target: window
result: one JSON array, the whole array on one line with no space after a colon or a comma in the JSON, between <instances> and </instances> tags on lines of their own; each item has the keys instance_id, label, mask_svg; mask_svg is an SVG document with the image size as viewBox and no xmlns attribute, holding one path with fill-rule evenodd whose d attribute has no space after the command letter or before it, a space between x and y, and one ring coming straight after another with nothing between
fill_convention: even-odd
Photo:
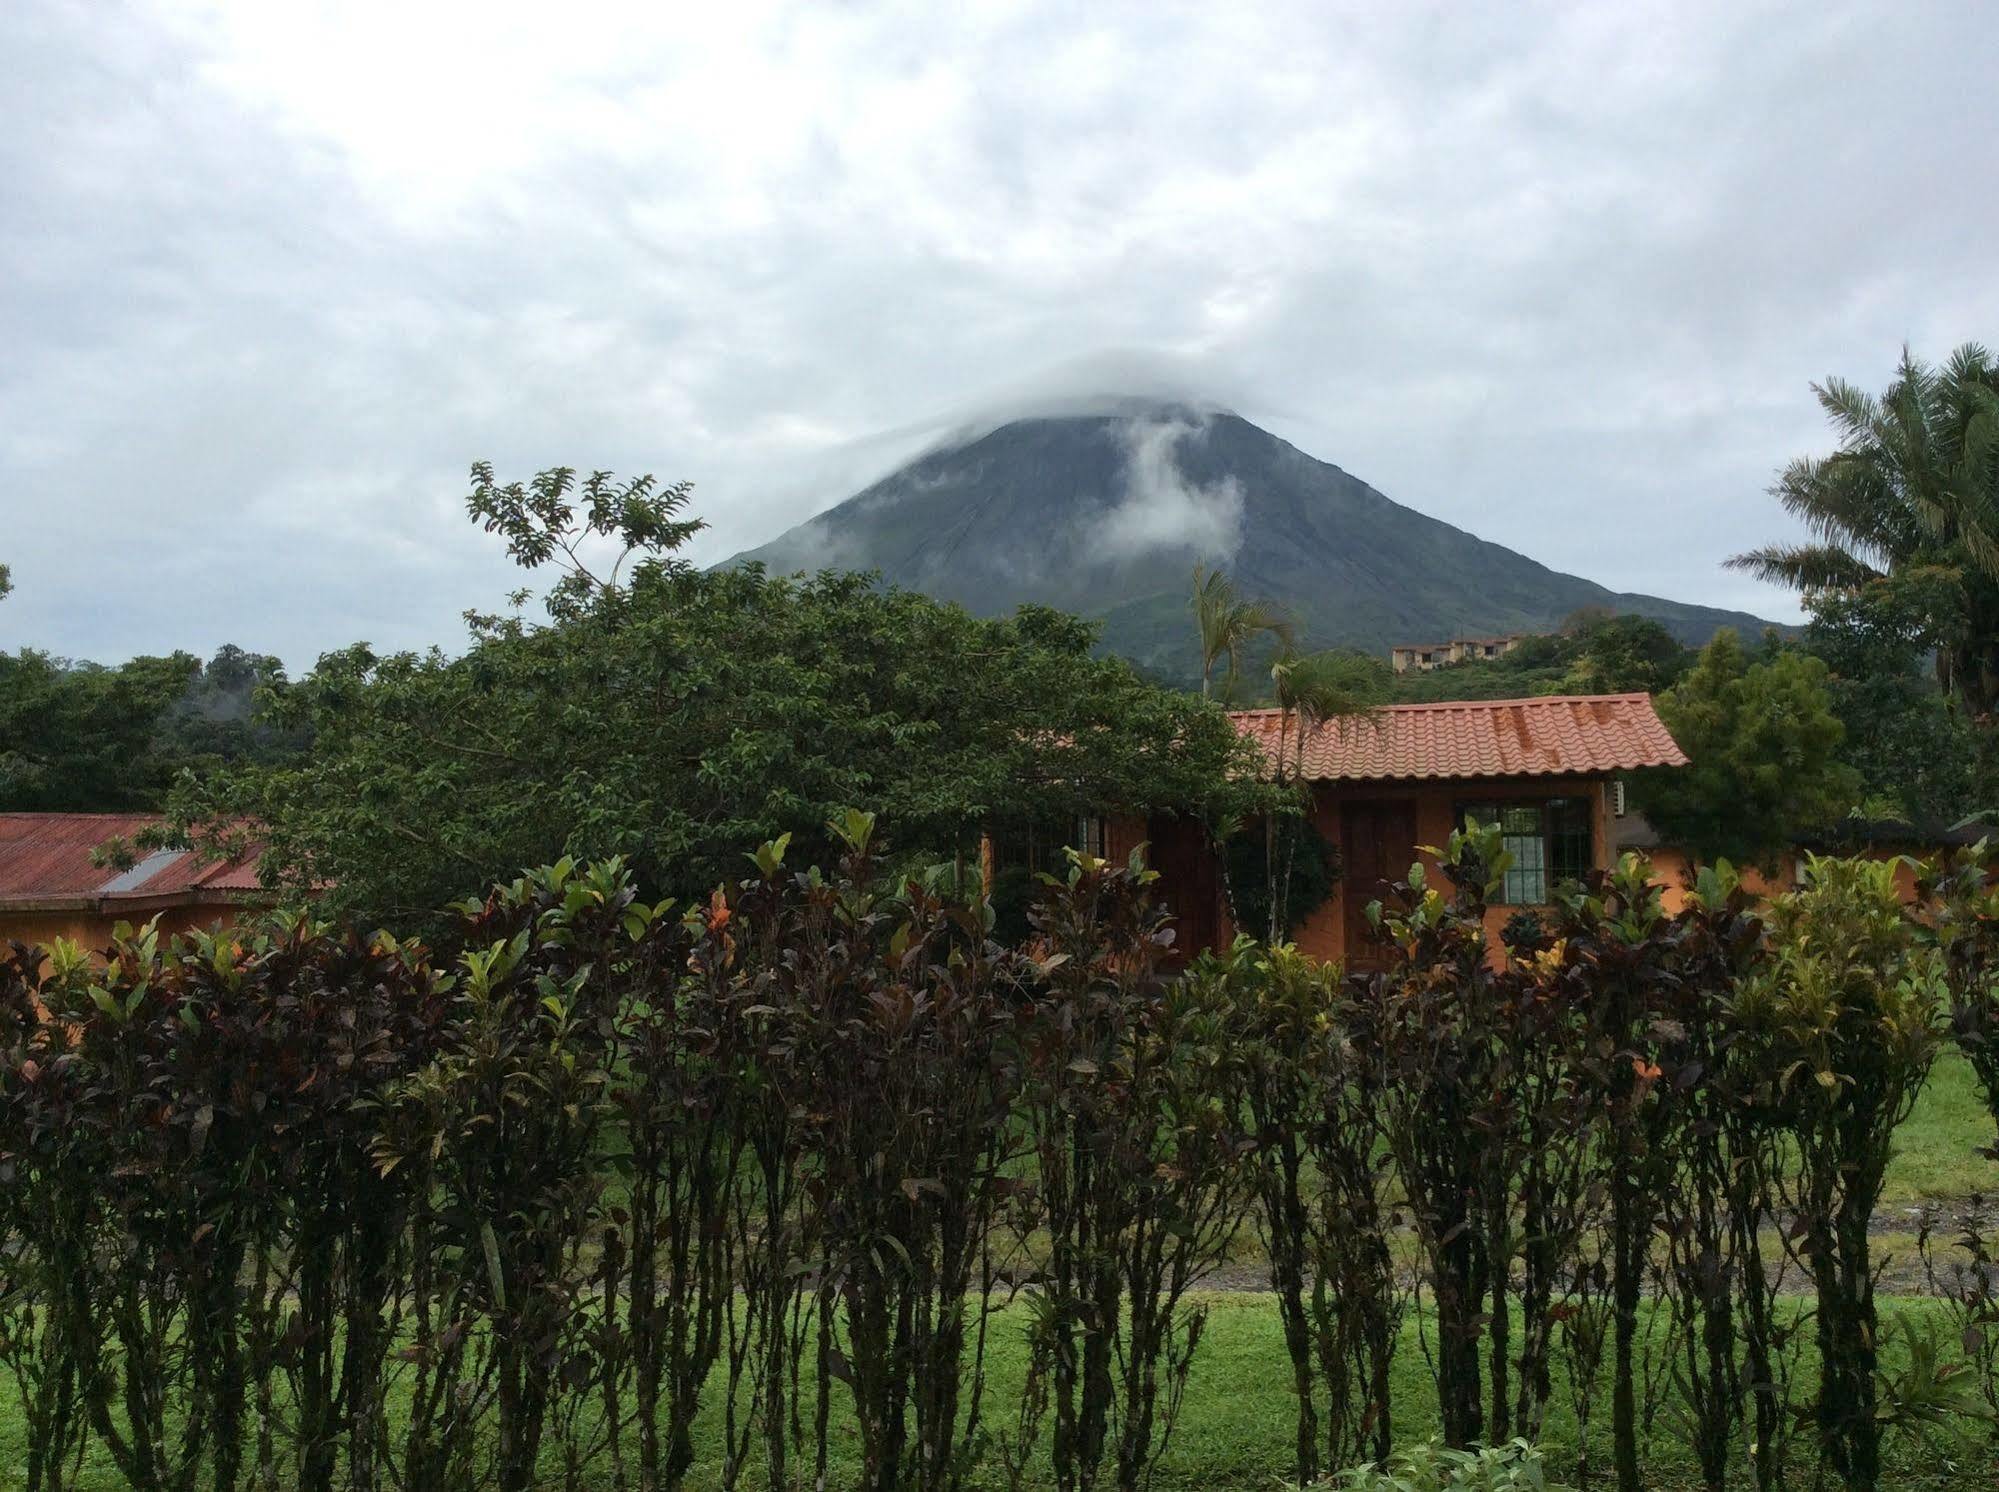
<instances>
[{"instance_id":1,"label":"window","mask_svg":"<svg viewBox=\"0 0 1999 1492\"><path fill-rule=\"evenodd\" d=\"M1077 821L1072 846L1084 853L1101 859L1107 855L1107 836L1105 819L1095 816L1084 816Z\"/></svg>"},{"instance_id":2,"label":"window","mask_svg":"<svg viewBox=\"0 0 1999 1492\"><path fill-rule=\"evenodd\" d=\"M1504 875L1499 901L1511 905L1546 905L1551 887L1567 880L1579 879L1593 866L1593 838L1589 801L1578 796L1542 800L1525 799L1461 805L1457 815L1459 823L1469 818L1483 825L1496 825L1502 833L1502 845L1513 861Z\"/></svg>"},{"instance_id":3,"label":"window","mask_svg":"<svg viewBox=\"0 0 1999 1492\"><path fill-rule=\"evenodd\" d=\"M1084 816L1066 822L1009 826L991 837L995 872L1021 866L1029 871L1066 875L1068 867L1066 850L1070 848L1101 858L1107 854L1107 820L1098 816Z\"/></svg>"}]
</instances>

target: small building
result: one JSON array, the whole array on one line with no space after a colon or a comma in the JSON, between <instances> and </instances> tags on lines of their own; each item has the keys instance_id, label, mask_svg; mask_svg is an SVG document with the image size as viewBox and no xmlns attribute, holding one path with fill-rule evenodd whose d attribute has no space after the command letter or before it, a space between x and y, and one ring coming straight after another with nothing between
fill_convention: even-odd
<instances>
[{"instance_id":1,"label":"small building","mask_svg":"<svg viewBox=\"0 0 1999 1492\"><path fill-rule=\"evenodd\" d=\"M1439 667L1469 661L1490 661L1511 652L1521 641L1519 634L1499 637L1457 638L1444 643L1395 645L1389 649L1393 673L1427 672Z\"/></svg>"},{"instance_id":2,"label":"small building","mask_svg":"<svg viewBox=\"0 0 1999 1492\"><path fill-rule=\"evenodd\" d=\"M245 909L269 901L257 878L255 851L229 862L207 858L193 851L134 849L141 834L161 823L157 815L126 813L0 813L0 941L47 945L66 937L94 950L107 947L117 922L143 923L157 916L164 931L175 932L233 924Z\"/></svg>"},{"instance_id":3,"label":"small building","mask_svg":"<svg viewBox=\"0 0 1999 1492\"><path fill-rule=\"evenodd\" d=\"M1500 826L1512 858L1500 899L1487 914L1494 934L1515 912L1548 904L1550 888L1563 879L1614 864L1619 844L1620 774L1687 762L1645 693L1393 705L1364 718L1325 722L1303 732L1295 716L1283 724L1283 773L1310 784L1313 825L1339 853L1343 873L1330 898L1292 932L1304 952L1362 967L1376 957L1367 935L1365 908L1420 860L1436 868L1420 847L1441 845L1468 816ZM1214 946L1227 936L1227 914L1210 850L1205 868L1185 831L1157 836L1155 857L1166 899L1180 918L1182 947ZM1261 746L1274 771L1279 760L1280 711L1265 709L1232 712L1237 728Z\"/></svg>"}]
</instances>

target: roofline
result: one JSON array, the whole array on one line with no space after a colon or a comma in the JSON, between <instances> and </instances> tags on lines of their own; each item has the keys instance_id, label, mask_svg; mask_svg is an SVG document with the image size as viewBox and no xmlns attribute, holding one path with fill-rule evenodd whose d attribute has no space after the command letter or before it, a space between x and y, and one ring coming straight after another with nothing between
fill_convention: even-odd
<instances>
[{"instance_id":1,"label":"roofline","mask_svg":"<svg viewBox=\"0 0 1999 1492\"><path fill-rule=\"evenodd\" d=\"M29 896L0 896L0 914L42 912L85 912L100 915L115 913L163 911L182 906L235 906L268 904L276 898L268 891L239 888L215 888L196 885L182 890L112 894L75 893Z\"/></svg>"},{"instance_id":2,"label":"roofline","mask_svg":"<svg viewBox=\"0 0 1999 1492\"><path fill-rule=\"evenodd\" d=\"M108 811L33 810L0 810L0 819L29 819L38 820L71 819L121 820L144 819L164 823L165 815L153 810Z\"/></svg>"},{"instance_id":3,"label":"roofline","mask_svg":"<svg viewBox=\"0 0 1999 1492\"><path fill-rule=\"evenodd\" d=\"M1560 779L1586 783L1607 781L1622 773L1648 769L1657 763L1646 764L1520 772L1466 774L1446 772L1412 772L1392 774L1343 774L1336 776L1307 776L1299 780L1317 785L1371 785L1404 783L1413 785L1453 782L1470 784L1531 782Z\"/></svg>"},{"instance_id":4,"label":"roofline","mask_svg":"<svg viewBox=\"0 0 1999 1492\"><path fill-rule=\"evenodd\" d=\"M1550 695L1488 700L1457 700L1395 703L1376 707L1355 717L1336 717L1321 724L1337 724L1345 718L1365 719L1367 714L1465 709L1483 710L1513 706L1579 704L1643 701L1650 701L1654 698L1647 690L1622 693L1586 695ZM1262 706L1226 710L1228 716L1273 716L1288 713L1280 706Z\"/></svg>"}]
</instances>

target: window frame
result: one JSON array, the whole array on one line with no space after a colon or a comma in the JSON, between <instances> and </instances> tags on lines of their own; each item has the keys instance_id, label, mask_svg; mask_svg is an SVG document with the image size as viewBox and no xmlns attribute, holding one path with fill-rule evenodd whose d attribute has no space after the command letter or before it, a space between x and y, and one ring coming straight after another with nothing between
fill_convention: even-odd
<instances>
[{"instance_id":1,"label":"window frame","mask_svg":"<svg viewBox=\"0 0 1999 1492\"><path fill-rule=\"evenodd\" d=\"M1469 816L1481 824L1498 823L1505 841L1538 840L1538 864L1526 864L1524 853L1517 856L1515 868L1509 870L1492 905L1537 908L1548 907L1553 887L1578 877L1597 864L1597 827L1592 796L1588 792L1551 794L1547 797L1519 796L1462 799L1455 804L1453 826L1462 827ZM1506 812L1535 809L1539 826L1536 832L1505 830ZM1539 875L1539 899L1528 898L1526 885L1515 887L1508 884L1530 875ZM1580 822L1561 822L1558 815L1574 810L1580 812Z\"/></svg>"},{"instance_id":2,"label":"window frame","mask_svg":"<svg viewBox=\"0 0 1999 1492\"><path fill-rule=\"evenodd\" d=\"M1065 851L1072 848L1098 858L1106 858L1110 841L1108 816L1100 813L1085 813L1068 820L1023 823L987 835L994 873L1021 866L1033 873L1065 874L1067 868Z\"/></svg>"}]
</instances>

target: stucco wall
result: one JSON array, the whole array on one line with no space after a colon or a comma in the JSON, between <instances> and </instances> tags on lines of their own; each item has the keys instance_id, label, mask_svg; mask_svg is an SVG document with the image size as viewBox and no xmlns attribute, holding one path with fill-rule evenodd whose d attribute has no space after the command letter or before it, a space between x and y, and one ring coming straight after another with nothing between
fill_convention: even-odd
<instances>
[{"instance_id":1,"label":"stucco wall","mask_svg":"<svg viewBox=\"0 0 1999 1492\"><path fill-rule=\"evenodd\" d=\"M1316 794L1313 823L1331 844L1340 845L1342 808L1349 801L1405 801L1414 806L1416 846L1442 846L1457 825L1455 816L1459 804L1471 799L1493 800L1586 797L1591 805L1593 858L1599 867L1608 864L1604 783L1601 779L1576 777L1504 781L1450 781L1399 786L1386 784L1357 787L1321 787ZM1297 931L1295 940L1300 949L1323 959L1345 958L1347 901L1352 897L1371 902L1379 897L1379 886L1362 886L1342 880L1332 895ZM1488 909L1487 926L1493 938L1519 907L1503 906ZM1419 850L1415 856L1430 874L1436 872L1436 858Z\"/></svg>"},{"instance_id":2,"label":"stucco wall","mask_svg":"<svg viewBox=\"0 0 1999 1492\"><path fill-rule=\"evenodd\" d=\"M1663 887L1662 904L1669 913L1677 913L1683 904L1685 890L1692 874L1692 858L1683 850L1667 846L1643 851L1651 861L1654 883ZM1750 867L1739 867L1745 887L1759 897L1767 898L1796 888L1801 857L1787 853L1768 871ZM1921 859L1921 852L1872 847L1857 852L1862 858L1898 861L1894 874L1896 887L1905 904L1916 901L1916 870L1905 857L1913 852Z\"/></svg>"},{"instance_id":3,"label":"stucco wall","mask_svg":"<svg viewBox=\"0 0 1999 1492\"><path fill-rule=\"evenodd\" d=\"M113 927L122 919L138 926L155 915L150 911L137 911L119 915L100 915L83 911L0 911L0 943L16 941L50 947L58 938L68 938L95 952L111 943ZM207 904L167 908L158 913L161 931L171 934L196 929L207 931L215 927L234 925L240 909L226 904Z\"/></svg>"}]
</instances>

